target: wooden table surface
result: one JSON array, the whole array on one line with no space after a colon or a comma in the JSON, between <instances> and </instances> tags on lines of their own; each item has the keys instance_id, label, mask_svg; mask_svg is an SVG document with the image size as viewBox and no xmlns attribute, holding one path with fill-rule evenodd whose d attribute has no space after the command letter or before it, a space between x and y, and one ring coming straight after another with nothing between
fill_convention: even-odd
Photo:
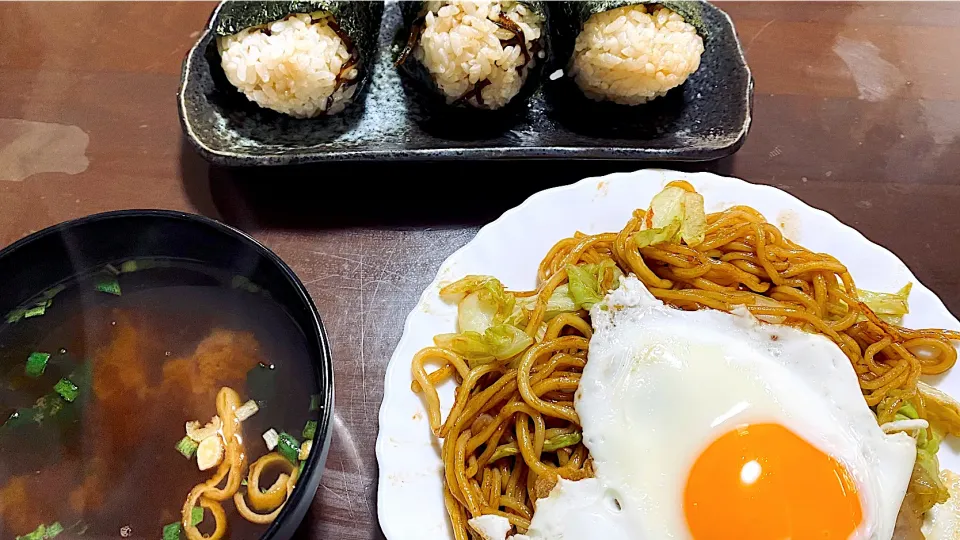
<instances>
[{"instance_id":1,"label":"wooden table surface","mask_svg":"<svg viewBox=\"0 0 960 540\"><path fill-rule=\"evenodd\" d=\"M636 163L460 163L384 167L374 164L241 171L210 168L183 142L175 101L182 59L213 9L214 3L63 3L55 4L0 3L4 34L0 55L0 240L4 245L53 223L105 210L152 207L184 210L215 217L249 232L285 259L305 282L328 328L336 365L336 429L321 487L299 535L304 538L364 539L382 537L376 518L377 469L374 447L385 366L401 333L403 320L445 257L472 238L477 228L538 190L606 172L641 168ZM756 79L754 124L745 146L736 155L715 163L684 165L686 170L708 170L778 187L834 215L896 253L956 313L960 305L960 115L960 2L891 3L756 2L720 4L732 15Z\"/></svg>"}]
</instances>

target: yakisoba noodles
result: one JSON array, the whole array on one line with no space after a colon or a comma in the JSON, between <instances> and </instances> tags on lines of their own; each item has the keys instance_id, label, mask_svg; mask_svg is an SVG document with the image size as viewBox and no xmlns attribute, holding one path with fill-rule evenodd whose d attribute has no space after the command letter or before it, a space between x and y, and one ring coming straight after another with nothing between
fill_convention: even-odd
<instances>
[{"instance_id":1,"label":"yakisoba noodles","mask_svg":"<svg viewBox=\"0 0 960 540\"><path fill-rule=\"evenodd\" d=\"M786 238L754 208L735 206L721 212L706 215L703 239L693 247L677 240L638 248L635 234L644 228L645 210L637 210L621 231L589 235L577 233L554 244L538 266L536 290L512 293L521 305L521 327L534 343L511 358L477 361L446 347L427 347L413 357L413 390L423 394L432 432L442 440L446 508L457 540L469 539L468 519L490 514L505 517L522 534L529 527L537 498L547 495L559 476L571 480L592 476L591 458L579 435L581 426L573 403L591 337L590 317L583 308L548 318L548 303L557 288L567 285L571 266L594 265L601 292L613 288L620 274L634 273L658 299L685 311L706 308L728 311L743 305L760 320L793 326L828 337L846 354L855 370L864 396L881 424L891 421L908 399L920 418L927 418L924 404L936 390L917 382L920 375L940 374L954 366L958 355L950 340L960 339L960 333L933 329L913 330L888 322L864 303L847 268L832 255L812 252ZM446 418L442 418L436 386L453 376L458 384L454 404ZM922 492L929 487L915 477L908 492ZM669 185L694 192L685 181ZM427 364L439 364L439 369L427 371Z\"/></svg>"},{"instance_id":2,"label":"yakisoba noodles","mask_svg":"<svg viewBox=\"0 0 960 540\"><path fill-rule=\"evenodd\" d=\"M188 540L218 540L227 534L227 517L221 502L232 498L239 514L248 521L259 524L270 524L280 512L295 486L299 473L298 467L276 452L268 453L250 465L247 475L246 499L241 489L246 461L241 421L236 414L242 400L236 391L226 386L218 392L216 399L217 413L222 422L221 436L226 443L224 458L211 478L197 485L190 491L182 508L181 523ZM215 520L215 531L209 535L202 534L192 519L193 509L196 505L209 510ZM261 476L268 466L284 468L270 487L260 488Z\"/></svg>"}]
</instances>

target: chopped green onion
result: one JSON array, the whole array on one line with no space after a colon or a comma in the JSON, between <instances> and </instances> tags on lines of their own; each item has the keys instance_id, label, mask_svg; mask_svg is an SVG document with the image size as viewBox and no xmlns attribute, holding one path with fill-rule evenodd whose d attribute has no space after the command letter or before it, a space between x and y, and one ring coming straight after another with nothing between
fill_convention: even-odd
<instances>
[{"instance_id":1,"label":"chopped green onion","mask_svg":"<svg viewBox=\"0 0 960 540\"><path fill-rule=\"evenodd\" d=\"M318 411L320 408L320 396L317 394L312 394L310 402L309 411Z\"/></svg>"},{"instance_id":2,"label":"chopped green onion","mask_svg":"<svg viewBox=\"0 0 960 540\"><path fill-rule=\"evenodd\" d=\"M238 421L244 421L255 414L259 411L259 407L254 400L250 400L245 403L236 409L235 415Z\"/></svg>"},{"instance_id":3,"label":"chopped green onion","mask_svg":"<svg viewBox=\"0 0 960 540\"><path fill-rule=\"evenodd\" d=\"M79 388L72 382L68 379L62 377L59 382L54 386L54 390L65 400L72 403L77 397L79 393Z\"/></svg>"},{"instance_id":4,"label":"chopped green onion","mask_svg":"<svg viewBox=\"0 0 960 540\"><path fill-rule=\"evenodd\" d=\"M120 273L126 273L133 272L137 271L137 261L133 260L129 260L122 263L120 267Z\"/></svg>"},{"instance_id":5,"label":"chopped green onion","mask_svg":"<svg viewBox=\"0 0 960 540\"><path fill-rule=\"evenodd\" d=\"M277 448L280 454L289 461L294 464L297 463L299 454L300 444L295 437L285 432L281 432L279 435Z\"/></svg>"},{"instance_id":6,"label":"chopped green onion","mask_svg":"<svg viewBox=\"0 0 960 540\"><path fill-rule=\"evenodd\" d=\"M41 524L33 531L25 535L15 537L18 540L48 540L53 538L60 534L64 529L62 525L59 522L55 522L48 526Z\"/></svg>"},{"instance_id":7,"label":"chopped green onion","mask_svg":"<svg viewBox=\"0 0 960 540\"><path fill-rule=\"evenodd\" d=\"M279 440L279 436L277 432L272 428L262 434L263 438L269 451L273 451L277 447Z\"/></svg>"},{"instance_id":8,"label":"chopped green onion","mask_svg":"<svg viewBox=\"0 0 960 540\"><path fill-rule=\"evenodd\" d=\"M247 478L243 478L241 481L241 486L246 486L248 485L248 481Z\"/></svg>"},{"instance_id":9,"label":"chopped green onion","mask_svg":"<svg viewBox=\"0 0 960 540\"><path fill-rule=\"evenodd\" d=\"M49 353L33 352L29 356L26 362L25 372L27 376L34 378L40 377L44 372L49 359L51 356Z\"/></svg>"},{"instance_id":10,"label":"chopped green onion","mask_svg":"<svg viewBox=\"0 0 960 540\"><path fill-rule=\"evenodd\" d=\"M191 511L191 525L195 526L202 522L204 518L204 509L199 506L194 506Z\"/></svg>"},{"instance_id":11,"label":"chopped green onion","mask_svg":"<svg viewBox=\"0 0 960 540\"><path fill-rule=\"evenodd\" d=\"M15 540L43 540L45 537L46 527L41 524L38 528L31 532L21 536L17 536Z\"/></svg>"},{"instance_id":12,"label":"chopped green onion","mask_svg":"<svg viewBox=\"0 0 960 540\"><path fill-rule=\"evenodd\" d=\"M43 421L57 415L64 409L67 402L58 392L51 391L37 399L33 406L19 409L10 415L3 424L2 428L15 428L33 423L39 424ZM92 374L91 371L92 365L89 361L72 370L68 377L73 383L85 392L90 388Z\"/></svg>"},{"instance_id":13,"label":"chopped green onion","mask_svg":"<svg viewBox=\"0 0 960 540\"><path fill-rule=\"evenodd\" d=\"M163 540L179 540L181 531L181 525L178 521L164 526L163 528L162 537Z\"/></svg>"},{"instance_id":14,"label":"chopped green onion","mask_svg":"<svg viewBox=\"0 0 960 540\"><path fill-rule=\"evenodd\" d=\"M115 277L110 277L99 280L96 285L96 290L106 293L118 296L122 295L119 283Z\"/></svg>"},{"instance_id":15,"label":"chopped green onion","mask_svg":"<svg viewBox=\"0 0 960 540\"><path fill-rule=\"evenodd\" d=\"M303 439L312 439L314 438L317 426L317 421L311 420L306 422L302 432Z\"/></svg>"},{"instance_id":16,"label":"chopped green onion","mask_svg":"<svg viewBox=\"0 0 960 540\"><path fill-rule=\"evenodd\" d=\"M47 528L45 536L46 539L51 539L60 534L64 529L62 525L58 522L55 522L50 525Z\"/></svg>"},{"instance_id":17,"label":"chopped green onion","mask_svg":"<svg viewBox=\"0 0 960 540\"><path fill-rule=\"evenodd\" d=\"M199 445L196 441L193 441L190 437L186 436L176 444L175 449L188 459L191 459L195 454Z\"/></svg>"},{"instance_id":18,"label":"chopped green onion","mask_svg":"<svg viewBox=\"0 0 960 540\"><path fill-rule=\"evenodd\" d=\"M65 285L58 285L46 291L40 295L40 300L34 303L32 307L26 308L18 308L7 313L6 318L7 322L11 324L18 322L24 318L34 317L43 315L46 309L52 306L52 298L67 288Z\"/></svg>"},{"instance_id":19,"label":"chopped green onion","mask_svg":"<svg viewBox=\"0 0 960 540\"><path fill-rule=\"evenodd\" d=\"M15 537L18 540L43 540L45 537L46 528L45 525L41 524L33 531L24 535Z\"/></svg>"},{"instance_id":20,"label":"chopped green onion","mask_svg":"<svg viewBox=\"0 0 960 540\"><path fill-rule=\"evenodd\" d=\"M23 312L23 317L28 318L40 316L44 314L46 309L49 305L47 304L51 301L45 301L34 306L28 309Z\"/></svg>"}]
</instances>

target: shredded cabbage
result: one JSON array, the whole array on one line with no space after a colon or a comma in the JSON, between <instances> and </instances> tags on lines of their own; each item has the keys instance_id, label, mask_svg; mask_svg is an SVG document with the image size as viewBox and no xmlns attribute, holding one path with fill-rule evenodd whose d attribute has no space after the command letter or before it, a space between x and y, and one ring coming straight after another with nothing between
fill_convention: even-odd
<instances>
[{"instance_id":1,"label":"shredded cabbage","mask_svg":"<svg viewBox=\"0 0 960 540\"><path fill-rule=\"evenodd\" d=\"M695 192L686 192L684 202L684 217L682 223L680 234L682 240L689 246L696 246L704 241L707 225L704 201L703 196Z\"/></svg>"},{"instance_id":2,"label":"shredded cabbage","mask_svg":"<svg viewBox=\"0 0 960 540\"><path fill-rule=\"evenodd\" d=\"M605 259L597 264L567 265L566 269L569 283L569 294L576 308L589 310L593 305L600 302L610 289L616 288L623 273L611 259ZM609 280L604 279L609 276Z\"/></svg>"},{"instance_id":3,"label":"shredded cabbage","mask_svg":"<svg viewBox=\"0 0 960 540\"><path fill-rule=\"evenodd\" d=\"M506 292L501 282L497 279L489 276L475 275L469 275L440 289L440 296L446 301L458 301L458 329L462 332L470 331L482 333L492 326L502 323L513 314L516 303L516 298L512 293Z\"/></svg>"},{"instance_id":4,"label":"shredded cabbage","mask_svg":"<svg viewBox=\"0 0 960 540\"><path fill-rule=\"evenodd\" d=\"M512 358L533 344L533 339L519 327L526 321L526 315L513 294L506 291L500 281L490 276L471 275L441 288L440 295L445 301L458 301L458 332L434 336L436 346L450 349L465 357L472 366Z\"/></svg>"},{"instance_id":5,"label":"shredded cabbage","mask_svg":"<svg viewBox=\"0 0 960 540\"><path fill-rule=\"evenodd\" d=\"M903 316L909 312L908 299L912 287L912 283L908 283L896 293L884 293L865 290L858 290L858 297L864 303L882 320L890 324L897 325L902 325Z\"/></svg>"},{"instance_id":6,"label":"shredded cabbage","mask_svg":"<svg viewBox=\"0 0 960 540\"><path fill-rule=\"evenodd\" d=\"M441 334L434 337L434 342L436 346L453 350L467 359L470 363L471 367L495 361L508 359L520 353L533 344L533 339L522 330L513 325L505 324L499 324L487 328L482 334L474 331L468 331L452 334Z\"/></svg>"},{"instance_id":7,"label":"shredded cabbage","mask_svg":"<svg viewBox=\"0 0 960 540\"><path fill-rule=\"evenodd\" d=\"M934 387L922 382L917 382L917 390L922 402L926 418L934 428L943 433L955 436L960 436L960 403L949 395Z\"/></svg>"},{"instance_id":8,"label":"shredded cabbage","mask_svg":"<svg viewBox=\"0 0 960 540\"><path fill-rule=\"evenodd\" d=\"M661 227L640 230L634 235L634 239L637 246L641 248L675 241L679 233L681 224L680 220L671 220L668 224Z\"/></svg>"},{"instance_id":9,"label":"shredded cabbage","mask_svg":"<svg viewBox=\"0 0 960 540\"><path fill-rule=\"evenodd\" d=\"M469 331L478 332L482 333L488 328L494 325L498 311L498 307L496 303L484 301L478 292L472 292L464 297L458 304L458 330L462 332Z\"/></svg>"},{"instance_id":10,"label":"shredded cabbage","mask_svg":"<svg viewBox=\"0 0 960 540\"><path fill-rule=\"evenodd\" d=\"M578 310L577 306L570 295L569 284L565 283L555 288L547 302L544 317L545 322L550 320L561 313L574 312ZM512 314L503 323L519 327L524 327L528 320L527 313L531 311L535 308L537 299L534 295L530 297L518 298Z\"/></svg>"},{"instance_id":11,"label":"shredded cabbage","mask_svg":"<svg viewBox=\"0 0 960 540\"><path fill-rule=\"evenodd\" d=\"M596 276L586 268L586 265L575 266L573 265L567 265L566 270L568 275L570 296L571 296L575 305L588 309L602 300L603 295L599 289L599 284Z\"/></svg>"},{"instance_id":12,"label":"shredded cabbage","mask_svg":"<svg viewBox=\"0 0 960 540\"><path fill-rule=\"evenodd\" d=\"M908 491L912 495L915 510L922 514L926 512L936 504L946 501L949 497L949 493L940 476L940 469L937 454L941 440L945 434L960 435L960 403L949 395L923 382L917 382L918 396L930 428L917 431L917 455ZM896 411L895 421L919 419L917 407L913 403L907 402Z\"/></svg>"},{"instance_id":13,"label":"shredded cabbage","mask_svg":"<svg viewBox=\"0 0 960 540\"><path fill-rule=\"evenodd\" d=\"M547 302L544 320L549 320L562 313L572 312L577 311L577 305L570 293L570 285L565 283L555 288ZM530 310L533 306L536 301L535 297L530 297Z\"/></svg>"},{"instance_id":14,"label":"shredded cabbage","mask_svg":"<svg viewBox=\"0 0 960 540\"><path fill-rule=\"evenodd\" d=\"M577 444L582 441L582 436L580 432L574 432L572 433L562 434L546 439L543 446L543 451L548 452L553 452L560 449ZM518 454L518 450L516 442L510 442L497 447L490 459L488 463L492 463L500 459Z\"/></svg>"},{"instance_id":15,"label":"shredded cabbage","mask_svg":"<svg viewBox=\"0 0 960 540\"><path fill-rule=\"evenodd\" d=\"M900 420L909 419L914 420L919 419L919 415L916 409L910 402L905 404L897 411L896 420Z\"/></svg>"},{"instance_id":16,"label":"shredded cabbage","mask_svg":"<svg viewBox=\"0 0 960 540\"><path fill-rule=\"evenodd\" d=\"M650 206L646 213L640 230L635 234L634 239L638 247L645 247L667 242L684 242L690 246L696 246L703 241L707 227L703 195L675 186L667 186L651 200Z\"/></svg>"},{"instance_id":17,"label":"shredded cabbage","mask_svg":"<svg viewBox=\"0 0 960 540\"><path fill-rule=\"evenodd\" d=\"M917 442L917 456L908 490L915 498L916 507L921 513L925 513L936 504L944 502L949 498L949 492L940 477L940 469L937 454L942 437L936 429L920 430Z\"/></svg>"}]
</instances>

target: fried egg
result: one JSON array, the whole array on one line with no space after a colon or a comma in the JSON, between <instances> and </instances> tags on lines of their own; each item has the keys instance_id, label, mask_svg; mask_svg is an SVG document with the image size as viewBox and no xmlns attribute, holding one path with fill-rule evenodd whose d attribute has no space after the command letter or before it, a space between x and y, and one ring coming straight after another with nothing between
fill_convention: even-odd
<instances>
[{"instance_id":1,"label":"fried egg","mask_svg":"<svg viewBox=\"0 0 960 540\"><path fill-rule=\"evenodd\" d=\"M711 310L688 312L668 307L652 296L642 283L631 276L590 311L595 330L575 403L585 442L594 460L595 478L575 482L561 480L547 498L539 500L527 538L576 540L592 538L660 540L665 539L891 539L916 456L915 442L907 433L885 434L866 404L850 362L836 345L823 336L757 320L745 310L732 314Z\"/></svg>"},{"instance_id":2,"label":"fried egg","mask_svg":"<svg viewBox=\"0 0 960 540\"><path fill-rule=\"evenodd\" d=\"M921 530L925 538L929 540L943 540L960 538L960 475L944 468L940 473L940 479L948 489L949 499L943 503L936 505L926 513Z\"/></svg>"}]
</instances>

